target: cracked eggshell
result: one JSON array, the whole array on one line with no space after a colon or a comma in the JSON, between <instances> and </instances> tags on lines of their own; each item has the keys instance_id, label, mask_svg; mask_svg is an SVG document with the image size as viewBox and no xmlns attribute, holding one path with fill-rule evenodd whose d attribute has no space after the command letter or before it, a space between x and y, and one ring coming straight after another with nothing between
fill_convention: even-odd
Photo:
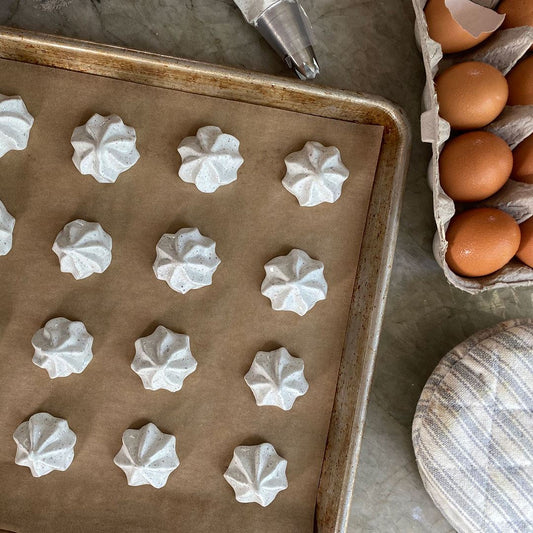
<instances>
[{"instance_id":1,"label":"cracked eggshell","mask_svg":"<svg viewBox=\"0 0 533 533\"><path fill-rule=\"evenodd\" d=\"M310 207L325 203L333 203L340 198L343 184L349 176L349 171L342 162L339 149L333 146L326 147L315 141L307 141L301 151L291 153L285 158L285 162L287 171L282 181L283 186L296 197L301 206Z\"/></svg>"},{"instance_id":2,"label":"cracked eggshell","mask_svg":"<svg viewBox=\"0 0 533 533\"><path fill-rule=\"evenodd\" d=\"M217 126L206 126L199 129L196 136L187 137L182 140L178 148L182 161L178 174L183 181L189 183L194 183L201 192L208 193L213 193L221 186L229 184L237 179L237 173L244 161L239 151L239 140L234 136L224 133Z\"/></svg>"},{"instance_id":3,"label":"cracked eggshell","mask_svg":"<svg viewBox=\"0 0 533 533\"><path fill-rule=\"evenodd\" d=\"M264 507L270 505L279 493L288 487L286 473L287 461L278 455L274 447L269 442L254 446L239 446L235 448L233 458L224 475L226 480L234 490L236 501L243 503L250 503L254 502Z\"/></svg>"},{"instance_id":4,"label":"cracked eggshell","mask_svg":"<svg viewBox=\"0 0 533 533\"><path fill-rule=\"evenodd\" d=\"M286 411L291 409L296 399L306 393L309 387L308 383L304 375L304 360L292 356L286 348L282 347L276 350L268 352L261 351L257 353L251 366L244 378L251 390L258 406L276 406Z\"/></svg>"},{"instance_id":5,"label":"cracked eggshell","mask_svg":"<svg viewBox=\"0 0 533 533\"><path fill-rule=\"evenodd\" d=\"M74 457L74 448L76 441L76 435L69 427L67 421L44 412L33 414L28 420L19 425L13 434L13 438L17 446L15 461L16 465L27 466L34 477L40 477L46 475L55 470L64 471L71 465Z\"/></svg>"},{"instance_id":6,"label":"cracked eggshell","mask_svg":"<svg viewBox=\"0 0 533 533\"><path fill-rule=\"evenodd\" d=\"M34 349L33 363L47 371L51 379L68 376L74 373L78 374L84 371L93 358L92 348L93 338L88 332L84 324L78 321L71 321L62 317L49 320L44 326L35 333L31 341Z\"/></svg>"},{"instance_id":7,"label":"cracked eggshell","mask_svg":"<svg viewBox=\"0 0 533 533\"><path fill-rule=\"evenodd\" d=\"M134 128L125 125L120 117L116 115L102 116L96 113L89 120L86 124L75 128L71 138L71 143L74 149L72 161L80 173L86 175L92 175L99 183L114 183L122 172L129 170L138 160L140 156L136 148L136 134Z\"/></svg>"},{"instance_id":8,"label":"cracked eggshell","mask_svg":"<svg viewBox=\"0 0 533 533\"><path fill-rule=\"evenodd\" d=\"M470 49L490 37L502 21L493 11L467 0L428 0L424 9L429 35L432 39L440 44L444 53L454 53ZM473 22L475 23L475 27L471 27Z\"/></svg>"},{"instance_id":9,"label":"cracked eggshell","mask_svg":"<svg viewBox=\"0 0 533 533\"><path fill-rule=\"evenodd\" d=\"M170 288L179 293L184 294L193 289L197 289L211 285L213 275L220 264L220 260L215 251L216 243L211 239L202 235L197 228L183 228L174 234L163 234L156 247L156 259L153 265L153 269L157 279L164 281L168 284Z\"/></svg>"},{"instance_id":10,"label":"cracked eggshell","mask_svg":"<svg viewBox=\"0 0 533 533\"><path fill-rule=\"evenodd\" d=\"M176 333L160 324L151 335L137 339L135 343L136 353L131 365L132 370L141 378L144 387L149 390L165 389L172 392L176 392L182 389L185 378L194 372L198 364L191 352L189 335Z\"/></svg>"},{"instance_id":11,"label":"cracked eggshell","mask_svg":"<svg viewBox=\"0 0 533 533\"><path fill-rule=\"evenodd\" d=\"M0 158L8 152L12 150L22 150L26 148L28 143L30 131L33 125L34 119L27 109L21 97L19 96L8 96L0 94Z\"/></svg>"},{"instance_id":12,"label":"cracked eggshell","mask_svg":"<svg viewBox=\"0 0 533 533\"><path fill-rule=\"evenodd\" d=\"M314 307L317 302L326 299L328 286L324 276L324 266L322 262L311 258L304 250L294 249L285 256L278 256L267 263L264 268L266 275L261 287L262 294L270 299L273 310L281 311L291 311L303 316Z\"/></svg>"},{"instance_id":13,"label":"cracked eggshell","mask_svg":"<svg viewBox=\"0 0 533 533\"><path fill-rule=\"evenodd\" d=\"M176 452L176 438L172 435L161 432L154 423L149 423L139 429L128 429L123 433L122 446L114 459L114 463L123 470L127 478L128 486L151 485L156 488L162 488L167 482L169 475L179 466L180 462Z\"/></svg>"},{"instance_id":14,"label":"cracked eggshell","mask_svg":"<svg viewBox=\"0 0 533 533\"><path fill-rule=\"evenodd\" d=\"M76 280L84 279L95 273L102 273L109 267L112 257L112 237L105 232L100 224L78 219L67 224L57 236L52 249L59 259L61 272L71 273Z\"/></svg>"}]
</instances>

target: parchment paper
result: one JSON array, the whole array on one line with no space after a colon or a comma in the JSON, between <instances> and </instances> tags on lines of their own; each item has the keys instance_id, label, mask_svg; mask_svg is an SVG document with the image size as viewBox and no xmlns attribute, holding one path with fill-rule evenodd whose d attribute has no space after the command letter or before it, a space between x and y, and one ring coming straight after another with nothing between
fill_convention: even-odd
<instances>
[{"instance_id":1,"label":"parchment paper","mask_svg":"<svg viewBox=\"0 0 533 533\"><path fill-rule=\"evenodd\" d=\"M0 260L0 528L25 532L149 532L311 532L318 483L359 251L383 129L322 118L2 60L0 93L21 95L36 120L26 152L11 152L0 160L0 198L16 219L13 250ZM78 173L71 161L70 137L73 130L95 113L120 115L127 124L136 128L141 159L113 185L104 185ZM210 123L239 138L245 163L236 182L208 195L176 178L179 159L176 148L181 139ZM194 225L215 241L221 262L211 286L180 296L152 274L155 246L161 234ZM305 316L273 311L258 289L264 276L263 263L298 246L324 262L329 296ZM338 146L350 174L338 203L303 209L281 185L285 156L311 139ZM198 367L179 393L146 391L130 367L136 338L150 334L158 324L189 335ZM14 464L15 446L11 436L18 425L39 410L66 418L78 437L73 464L67 471L33 479L28 469ZM180 465L162 489L128 486L123 472L112 463L125 429L149 422L176 436ZM222 476L237 445L270 441L288 462L289 487L267 509L255 504L239 504ZM303 359L310 388L289 413L273 407L257 407L243 377L257 351L282 346ZM94 338L94 359L82 374L54 380L32 363L31 337L48 319L59 316L83 321ZM113 239L113 260L107 272L79 281L61 272L51 245L64 224L77 217L100 222Z\"/></svg>"}]
</instances>

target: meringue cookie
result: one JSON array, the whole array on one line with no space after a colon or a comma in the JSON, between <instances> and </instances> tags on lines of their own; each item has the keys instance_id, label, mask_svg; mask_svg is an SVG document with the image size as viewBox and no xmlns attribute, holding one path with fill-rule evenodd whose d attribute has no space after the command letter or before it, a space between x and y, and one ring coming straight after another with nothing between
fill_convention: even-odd
<instances>
[{"instance_id":1,"label":"meringue cookie","mask_svg":"<svg viewBox=\"0 0 533 533\"><path fill-rule=\"evenodd\" d=\"M6 209L4 204L0 201L0 257L8 254L12 247L12 242L13 232L15 224L15 219Z\"/></svg>"},{"instance_id":2,"label":"meringue cookie","mask_svg":"<svg viewBox=\"0 0 533 533\"><path fill-rule=\"evenodd\" d=\"M135 343L136 353L131 365L132 370L139 375L145 388L149 390L165 389L174 392L181 390L185 378L194 372L197 366L197 362L191 353L189 336L176 333L160 324L150 336L139 338Z\"/></svg>"},{"instance_id":3,"label":"meringue cookie","mask_svg":"<svg viewBox=\"0 0 533 533\"><path fill-rule=\"evenodd\" d=\"M190 290L204 287L212 284L212 277L220 262L215 250L216 243L211 239L202 235L197 228L183 228L174 234L163 234L156 247L157 258L152 266L157 279L166 281L170 288L182 294L186 293Z\"/></svg>"},{"instance_id":4,"label":"meringue cookie","mask_svg":"<svg viewBox=\"0 0 533 533\"><path fill-rule=\"evenodd\" d=\"M253 393L258 406L277 406L286 411L291 409L297 397L302 396L306 393L309 387L304 375L304 360L291 356L291 354L283 347L270 352L258 351L250 368L244 378Z\"/></svg>"},{"instance_id":5,"label":"meringue cookie","mask_svg":"<svg viewBox=\"0 0 533 533\"><path fill-rule=\"evenodd\" d=\"M32 361L36 365L47 370L50 378L67 377L73 373L80 374L92 360L93 356L92 350L93 338L88 332L84 324L78 321L71 321L61 316L50 320L40 329L35 333L31 341L35 351Z\"/></svg>"},{"instance_id":6,"label":"meringue cookie","mask_svg":"<svg viewBox=\"0 0 533 533\"><path fill-rule=\"evenodd\" d=\"M266 275L261 287L262 294L270 299L273 310L292 311L302 316L315 306L317 302L326 298L328 286L323 274L324 266L322 262L311 258L306 252L294 248L288 255L275 257L264 266Z\"/></svg>"},{"instance_id":7,"label":"meringue cookie","mask_svg":"<svg viewBox=\"0 0 533 533\"><path fill-rule=\"evenodd\" d=\"M123 433L121 449L114 458L114 463L125 472L129 486L136 486L149 484L156 488L162 488L166 483L169 476L179 465L179 461L176 451L176 438L172 435L162 433L155 424L149 423L137 430L129 429Z\"/></svg>"},{"instance_id":8,"label":"meringue cookie","mask_svg":"<svg viewBox=\"0 0 533 533\"><path fill-rule=\"evenodd\" d=\"M77 219L67 224L57 236L52 249L59 258L61 272L71 273L76 280L84 279L95 273L103 273L111 263L112 255L112 238L105 232L100 224Z\"/></svg>"},{"instance_id":9,"label":"meringue cookie","mask_svg":"<svg viewBox=\"0 0 533 533\"><path fill-rule=\"evenodd\" d=\"M178 148L182 161L178 174L181 179L188 183L194 183L201 192L208 193L213 193L221 186L231 183L237 179L237 172L244 160L239 152L239 140L233 136L222 132L220 128L213 126L206 126L199 129L196 135L183 139Z\"/></svg>"},{"instance_id":10,"label":"meringue cookie","mask_svg":"<svg viewBox=\"0 0 533 533\"><path fill-rule=\"evenodd\" d=\"M236 500L242 503L257 503L264 507L269 505L276 497L278 493L288 487L286 472L287 461L279 456L273 446L269 442L254 446L239 446L235 448L233 458L228 468L224 474L224 478L232 487L235 493Z\"/></svg>"},{"instance_id":11,"label":"meringue cookie","mask_svg":"<svg viewBox=\"0 0 533 533\"><path fill-rule=\"evenodd\" d=\"M26 148L28 143L30 131L33 125L34 119L27 109L21 97L16 95L11 97L0 94L0 158L11 150L22 150Z\"/></svg>"},{"instance_id":12,"label":"meringue cookie","mask_svg":"<svg viewBox=\"0 0 533 533\"><path fill-rule=\"evenodd\" d=\"M67 421L53 416L45 412L40 412L31 416L29 420L20 424L13 434L17 447L15 463L30 468L31 473L35 478L45 475L55 470L64 471L71 465L74 457L74 446L76 442L76 435L69 427Z\"/></svg>"},{"instance_id":13,"label":"meringue cookie","mask_svg":"<svg viewBox=\"0 0 533 533\"><path fill-rule=\"evenodd\" d=\"M283 186L296 197L301 206L311 207L325 202L333 203L340 197L343 184L349 176L349 172L342 162L338 148L333 146L327 147L316 141L308 141L302 150L289 154L285 159L287 171L282 181Z\"/></svg>"},{"instance_id":14,"label":"meringue cookie","mask_svg":"<svg viewBox=\"0 0 533 533\"><path fill-rule=\"evenodd\" d=\"M136 134L134 128L125 125L120 117L114 114L105 117L96 113L83 125L76 128L71 137L71 143L74 149L72 159L74 164L80 173L85 175L90 174L100 183L114 183L122 172L126 171L132 167L140 157L136 147Z\"/></svg>"}]
</instances>

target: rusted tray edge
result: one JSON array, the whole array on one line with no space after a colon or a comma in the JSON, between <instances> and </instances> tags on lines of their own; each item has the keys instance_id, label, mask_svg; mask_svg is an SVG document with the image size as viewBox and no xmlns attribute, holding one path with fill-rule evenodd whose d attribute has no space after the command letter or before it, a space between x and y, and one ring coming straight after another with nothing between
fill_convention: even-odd
<instances>
[{"instance_id":1,"label":"rusted tray edge","mask_svg":"<svg viewBox=\"0 0 533 533\"><path fill-rule=\"evenodd\" d=\"M320 116L371 124L379 124L395 128L394 122L400 120L401 111L384 98L313 85L290 79L228 67L166 56L108 45L0 26L0 57L20 61L109 77L144 84L289 110Z\"/></svg>"},{"instance_id":2,"label":"rusted tray edge","mask_svg":"<svg viewBox=\"0 0 533 533\"><path fill-rule=\"evenodd\" d=\"M411 138L410 130L401 113L397 118L394 143L383 145L365 228L343 352L319 489L317 504L317 524L319 532L344 533L347 528L353 491L376 355L394 257L404 185L407 171Z\"/></svg>"},{"instance_id":3,"label":"rusted tray edge","mask_svg":"<svg viewBox=\"0 0 533 533\"><path fill-rule=\"evenodd\" d=\"M384 126L384 136L368 213L343 353L317 499L316 524L318 531L341 533L346 530L370 387L392 265L411 138L408 123L402 111L384 98L315 86L284 78L100 44L5 27L0 27L0 58L20 61L109 77L128 81L344 120Z\"/></svg>"}]
</instances>

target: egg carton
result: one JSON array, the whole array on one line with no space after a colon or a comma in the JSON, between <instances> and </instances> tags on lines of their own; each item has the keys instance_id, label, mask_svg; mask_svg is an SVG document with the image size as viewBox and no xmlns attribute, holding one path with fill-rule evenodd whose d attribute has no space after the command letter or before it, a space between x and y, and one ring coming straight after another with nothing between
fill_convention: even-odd
<instances>
[{"instance_id":1,"label":"egg carton","mask_svg":"<svg viewBox=\"0 0 533 533\"><path fill-rule=\"evenodd\" d=\"M429 37L424 10L427 0L412 0L416 18L415 25L415 36L422 55L427 79L422 98L421 133L422 141L432 144L432 156L428 169L428 183L433 193L434 216L437 229L433 243L433 252L449 283L462 290L472 294L487 290L506 287L533 286L533 269L514 259L496 273L484 277L472 278L459 276L448 267L445 258L447 248L446 233L450 220L456 212L454 201L445 193L440 184L439 167L439 157L445 143L451 136L451 125L439 115L439 107L434 82L436 75L455 63L467 61L480 61L490 64L506 75L528 51L533 42L533 27L528 26L495 31L491 37L471 50L449 56L444 56L440 45ZM504 139L513 150L523 140L533 133L533 105L525 106L507 106L495 120L484 129L493 133ZM500 208L510 214L519 224L533 215L533 185L510 180L497 194L471 207L487 206ZM492 0L476 0L478 4L493 8L500 2Z\"/></svg>"}]
</instances>

